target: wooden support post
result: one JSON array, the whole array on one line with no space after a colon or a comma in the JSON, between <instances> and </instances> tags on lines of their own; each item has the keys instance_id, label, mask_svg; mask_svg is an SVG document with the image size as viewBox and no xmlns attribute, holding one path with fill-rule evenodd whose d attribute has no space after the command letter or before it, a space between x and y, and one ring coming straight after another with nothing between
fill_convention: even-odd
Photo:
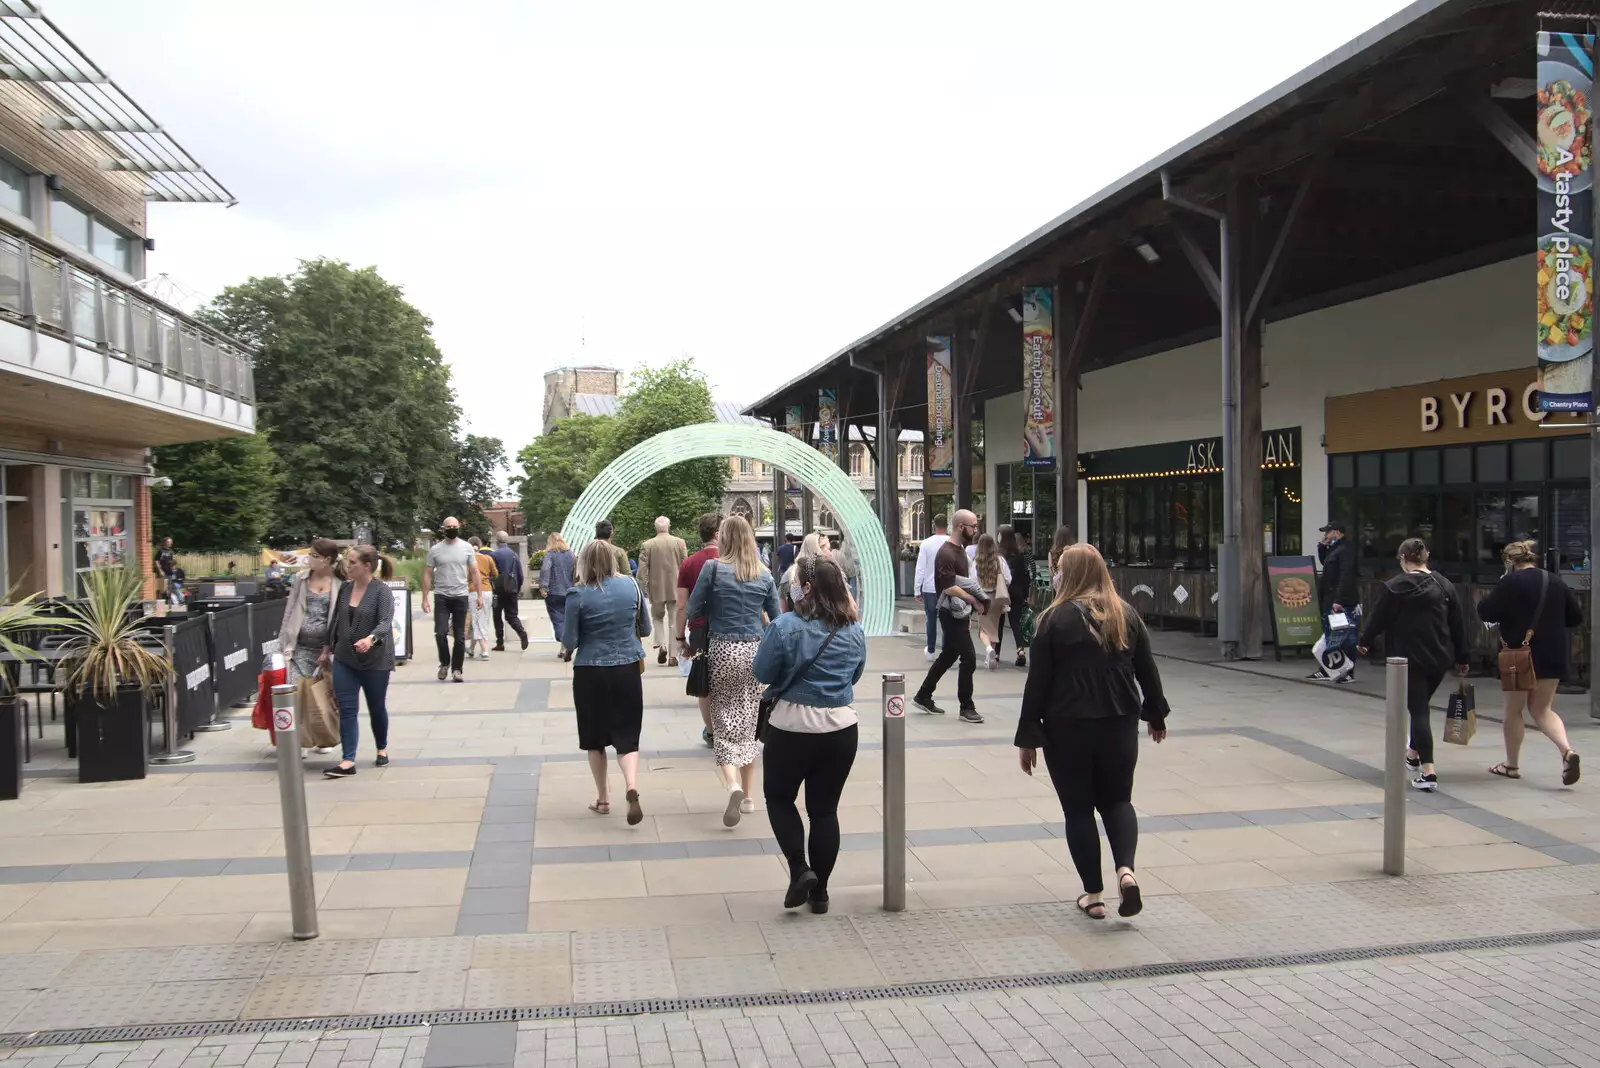
<instances>
[{"instance_id":1,"label":"wooden support post","mask_svg":"<svg viewBox=\"0 0 1600 1068\"><path fill-rule=\"evenodd\" d=\"M952 510L971 508L972 487L971 468L970 414L967 391L964 387L969 363L975 361L971 343L963 337L959 318L951 330L951 407L953 458L952 463Z\"/></svg>"},{"instance_id":2,"label":"wooden support post","mask_svg":"<svg viewBox=\"0 0 1600 1068\"><path fill-rule=\"evenodd\" d=\"M1054 287L1055 297L1056 392L1054 397L1056 425L1056 522L1067 527L1075 543L1081 537L1078 521L1079 480L1078 476L1079 396L1081 389L1081 369L1088 337L1104 291L1106 276L1106 260L1097 261L1087 292L1081 296L1064 271L1059 273ZM1035 543L1049 543L1055 531L1039 531L1039 517L1035 516Z\"/></svg>"}]
</instances>

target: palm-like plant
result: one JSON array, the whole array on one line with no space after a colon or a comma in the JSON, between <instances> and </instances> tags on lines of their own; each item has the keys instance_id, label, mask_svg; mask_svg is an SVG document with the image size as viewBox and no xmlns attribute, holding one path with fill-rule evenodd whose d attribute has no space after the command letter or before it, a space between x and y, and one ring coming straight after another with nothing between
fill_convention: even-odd
<instances>
[{"instance_id":1,"label":"palm-like plant","mask_svg":"<svg viewBox=\"0 0 1600 1068\"><path fill-rule=\"evenodd\" d=\"M86 696L110 704L120 687L135 686L148 694L165 681L172 667L164 655L140 641L143 632L134 624L132 609L142 598L144 576L133 568L99 567L83 575L84 600L72 606L73 618L64 621L73 634L62 646L60 668L67 693Z\"/></svg>"},{"instance_id":2,"label":"palm-like plant","mask_svg":"<svg viewBox=\"0 0 1600 1068\"><path fill-rule=\"evenodd\" d=\"M36 593L19 600L8 600L0 604L0 650L16 658L19 662L36 658L33 652L19 640L22 632L36 628L52 621L38 610L42 596ZM0 670L0 697L10 691L12 684L12 676L8 671ZM13 596L17 590L14 586L7 597Z\"/></svg>"}]
</instances>

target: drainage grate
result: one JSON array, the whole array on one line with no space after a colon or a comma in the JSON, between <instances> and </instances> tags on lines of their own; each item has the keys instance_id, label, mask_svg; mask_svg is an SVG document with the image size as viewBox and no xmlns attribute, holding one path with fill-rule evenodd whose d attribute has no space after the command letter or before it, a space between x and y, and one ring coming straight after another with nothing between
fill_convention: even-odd
<instances>
[{"instance_id":1,"label":"drainage grate","mask_svg":"<svg viewBox=\"0 0 1600 1068\"><path fill-rule=\"evenodd\" d=\"M716 995L508 1008L448 1010L287 1019L200 1022L121 1026L0 1034L0 1049L285 1032L322 1032L439 1025L626 1016L698 1010L871 1001L1065 985L1079 985L1269 968L1315 965L1489 949L1524 948L1578 942L1600 943L1600 928L1486 937L1184 962L1164 962L1123 967L988 978L959 979L816 991Z\"/></svg>"}]
</instances>

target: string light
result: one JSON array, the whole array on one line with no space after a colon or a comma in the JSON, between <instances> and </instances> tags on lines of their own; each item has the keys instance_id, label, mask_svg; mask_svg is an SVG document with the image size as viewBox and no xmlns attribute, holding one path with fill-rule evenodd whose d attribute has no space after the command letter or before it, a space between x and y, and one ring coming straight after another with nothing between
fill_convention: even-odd
<instances>
[{"instance_id":1,"label":"string light","mask_svg":"<svg viewBox=\"0 0 1600 1068\"><path fill-rule=\"evenodd\" d=\"M1122 479L1126 480L1204 475L1220 473L1224 470L1220 467L1199 467L1153 472L1121 474L1093 475L1087 476L1085 481L1102 481ZM1299 467L1298 463L1286 462L1261 463L1261 470L1294 469Z\"/></svg>"}]
</instances>

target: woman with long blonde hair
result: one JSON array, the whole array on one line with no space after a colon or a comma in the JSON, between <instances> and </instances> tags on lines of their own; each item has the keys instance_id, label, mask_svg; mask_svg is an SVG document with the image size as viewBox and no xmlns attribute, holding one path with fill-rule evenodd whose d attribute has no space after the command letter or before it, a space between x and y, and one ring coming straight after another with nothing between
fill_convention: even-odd
<instances>
[{"instance_id":1,"label":"woman with long blonde hair","mask_svg":"<svg viewBox=\"0 0 1600 1068\"><path fill-rule=\"evenodd\" d=\"M778 581L781 608L785 612L793 611L802 596L800 578L802 562L807 562L831 555L831 546L827 537L819 532L812 532L805 536L795 558L794 562Z\"/></svg>"},{"instance_id":2,"label":"woman with long blonde hair","mask_svg":"<svg viewBox=\"0 0 1600 1068\"><path fill-rule=\"evenodd\" d=\"M574 584L575 558L563 536L558 531L548 535L545 553L540 565L539 581L553 629L553 635L560 649L559 655L563 660L571 657L563 643L567 599Z\"/></svg>"},{"instance_id":3,"label":"woman with long blonde hair","mask_svg":"<svg viewBox=\"0 0 1600 1068\"><path fill-rule=\"evenodd\" d=\"M1138 829L1131 798L1141 718L1148 724L1149 738L1158 743L1165 739L1168 707L1142 619L1117 593L1104 559L1092 545L1067 545L1057 558L1058 589L1054 601L1039 618L1015 741L1022 770L1031 776L1042 746L1048 771L1064 812L1068 848L1085 888L1076 905L1090 919L1106 918L1095 811L1100 813L1116 866L1120 897L1119 916L1135 916L1143 906L1134 866Z\"/></svg>"},{"instance_id":4,"label":"woman with long blonde hair","mask_svg":"<svg viewBox=\"0 0 1600 1068\"><path fill-rule=\"evenodd\" d=\"M990 599L989 605L979 618L980 639L983 644L985 669L993 670L997 667L1000 641L1003 635L1004 617L1011 607L1010 594L1012 575L1009 565L998 549L998 544L994 536L984 533L968 551L979 584Z\"/></svg>"},{"instance_id":5,"label":"woman with long blonde hair","mask_svg":"<svg viewBox=\"0 0 1600 1068\"><path fill-rule=\"evenodd\" d=\"M722 821L726 827L736 826L742 815L756 810L753 796L758 711L763 687L754 677L753 666L765 625L779 616L779 601L774 578L761 562L750 523L738 515L724 519L718 534L718 558L707 562L700 572L686 606L687 618L704 618L709 639L710 713L715 759L729 795Z\"/></svg>"}]
</instances>

